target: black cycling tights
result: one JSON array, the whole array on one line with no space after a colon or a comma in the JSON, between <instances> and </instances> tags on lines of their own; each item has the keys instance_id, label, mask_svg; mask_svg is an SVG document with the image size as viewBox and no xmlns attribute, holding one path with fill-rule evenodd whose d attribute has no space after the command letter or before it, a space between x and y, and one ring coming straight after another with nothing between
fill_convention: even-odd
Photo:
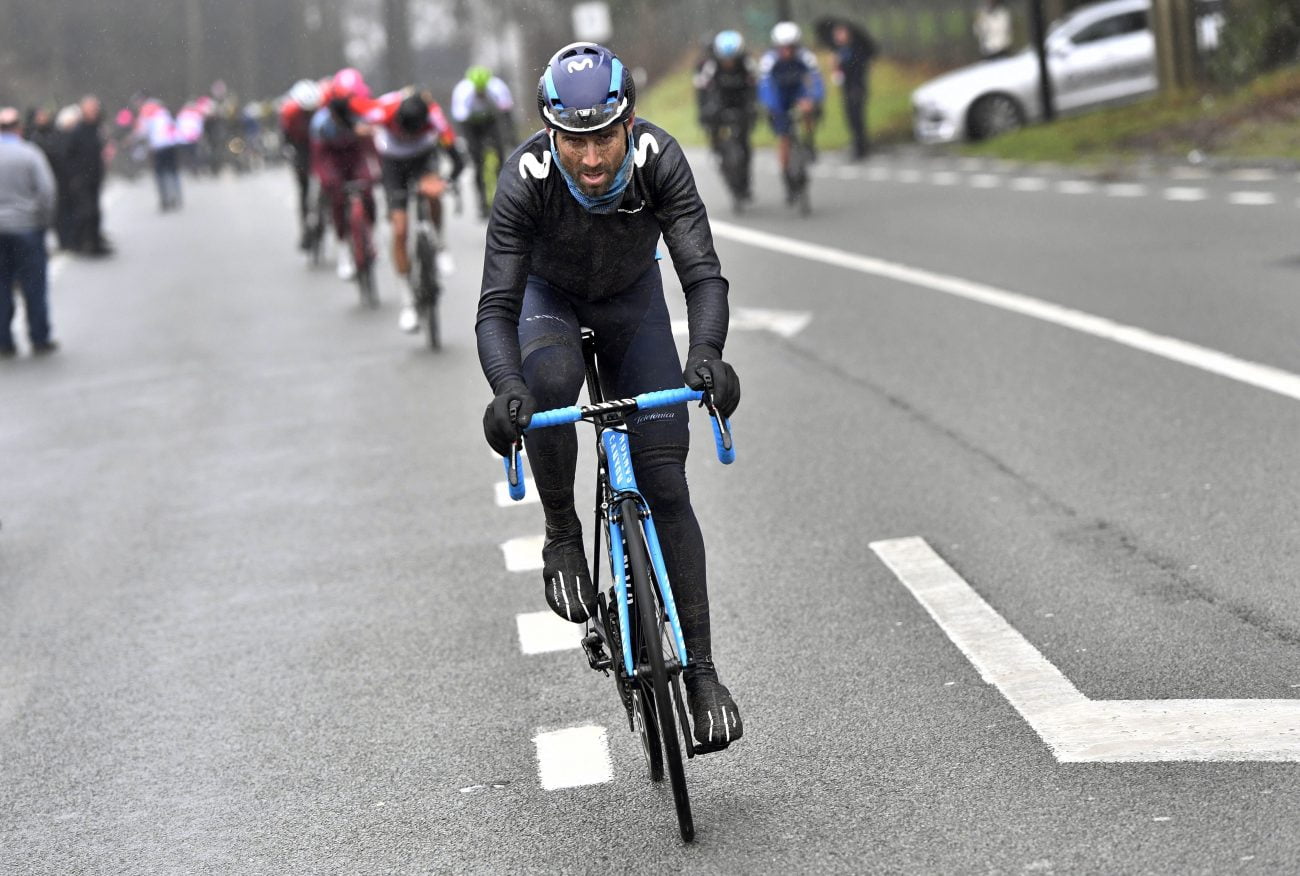
<instances>
[{"instance_id":1,"label":"black cycling tights","mask_svg":"<svg viewBox=\"0 0 1300 876\"><path fill-rule=\"evenodd\" d=\"M597 364L606 399L627 398L643 392L682 386L682 376L657 263L627 289L608 299L592 302L571 297L536 276L529 278L520 319L519 335L525 379L541 410L576 404L585 377L580 338L581 326L595 331ZM653 512L687 647L694 661L711 657L711 647L704 542L690 502L684 469L690 440L686 404L632 414L628 419L635 477ZM549 536L575 534L581 526L573 504L578 444L574 425L542 429L525 437L530 465L545 512Z\"/></svg>"}]
</instances>

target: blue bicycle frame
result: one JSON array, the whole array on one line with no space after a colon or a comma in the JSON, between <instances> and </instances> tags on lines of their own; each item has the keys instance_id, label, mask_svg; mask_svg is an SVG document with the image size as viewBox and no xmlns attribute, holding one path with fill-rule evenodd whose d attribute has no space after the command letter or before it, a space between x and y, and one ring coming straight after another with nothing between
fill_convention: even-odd
<instances>
[{"instance_id":1,"label":"blue bicycle frame","mask_svg":"<svg viewBox=\"0 0 1300 876\"><path fill-rule=\"evenodd\" d=\"M636 505L657 586L672 633L674 647L680 668L687 665L686 651L662 551L648 503L638 489L633 470L631 449L626 430L606 423L634 411L704 400L704 392L685 388L648 392L629 399L548 410L533 415L526 431L589 420L597 425L611 494L606 534L617 601L624 670L629 678L635 677L630 631L628 584L625 566L623 528L629 523L622 518L625 500L632 499ZM705 400L710 412L718 458L724 465L735 461L735 451L728 422ZM510 496L517 501L525 496L525 487L520 468L519 449L517 444L504 460Z\"/></svg>"}]
</instances>

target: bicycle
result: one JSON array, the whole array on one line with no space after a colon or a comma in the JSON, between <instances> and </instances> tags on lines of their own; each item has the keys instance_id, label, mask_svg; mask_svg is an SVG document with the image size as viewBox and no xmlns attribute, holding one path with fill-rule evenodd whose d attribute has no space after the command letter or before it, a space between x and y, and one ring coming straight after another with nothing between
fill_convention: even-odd
<instances>
[{"instance_id":1,"label":"bicycle","mask_svg":"<svg viewBox=\"0 0 1300 876\"><path fill-rule=\"evenodd\" d=\"M344 184L344 191L347 198L348 240L354 260L356 280L363 306L378 307L378 299L375 287L374 269L376 254L373 243L371 219L366 206L366 197L372 184L363 180L354 180Z\"/></svg>"},{"instance_id":2,"label":"bicycle","mask_svg":"<svg viewBox=\"0 0 1300 876\"><path fill-rule=\"evenodd\" d=\"M311 267L318 267L322 264L324 255L324 242L329 224L329 207L328 198L321 189L318 182L313 178L309 185L308 203L309 207L305 222L306 247Z\"/></svg>"},{"instance_id":3,"label":"bicycle","mask_svg":"<svg viewBox=\"0 0 1300 876\"><path fill-rule=\"evenodd\" d=\"M796 131L791 134L791 144L790 153L784 175L785 179L787 204L797 207L802 216L810 216L811 208L809 190L810 174L809 169L814 159L814 152L811 143L811 133L802 135Z\"/></svg>"},{"instance_id":4,"label":"bicycle","mask_svg":"<svg viewBox=\"0 0 1300 876\"><path fill-rule=\"evenodd\" d=\"M629 399L605 401L595 362L594 332L583 329L582 340L589 403L535 413L526 431L582 421L592 422L597 434L597 479L592 579L597 595L597 613L588 620L581 643L590 668L608 675L612 672L631 731L639 735L651 782L661 782L667 766L681 838L690 843L695 833L682 758L683 748L688 759L716 749L694 742L681 685L681 673L687 664L685 645L651 510L636 486L625 416L635 411L700 400L711 415L718 459L726 465L736 458L729 424L717 411L707 393L685 388L648 392ZM517 501L525 496L519 456L522 442L518 442L504 461L510 495ZM600 590L600 565L602 533L612 581L607 595Z\"/></svg>"},{"instance_id":5,"label":"bicycle","mask_svg":"<svg viewBox=\"0 0 1300 876\"><path fill-rule=\"evenodd\" d=\"M749 198L747 155L744 139L747 133L747 126L743 110L730 109L722 112L720 122L713 136L721 173L731 195L733 213L740 214Z\"/></svg>"},{"instance_id":6,"label":"bicycle","mask_svg":"<svg viewBox=\"0 0 1300 876\"><path fill-rule=\"evenodd\" d=\"M416 221L414 237L414 256L412 267L414 273L413 288L416 310L425 329L428 343L431 349L440 350L439 324L437 306L441 291L441 285L438 273L437 254L442 246L437 229L432 220L428 198L417 191L414 195L416 202Z\"/></svg>"}]
</instances>

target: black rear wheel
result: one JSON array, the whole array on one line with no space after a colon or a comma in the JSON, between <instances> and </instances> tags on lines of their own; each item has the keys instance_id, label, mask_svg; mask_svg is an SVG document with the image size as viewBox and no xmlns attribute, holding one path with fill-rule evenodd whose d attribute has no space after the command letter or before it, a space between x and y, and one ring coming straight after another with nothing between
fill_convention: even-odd
<instances>
[{"instance_id":1,"label":"black rear wheel","mask_svg":"<svg viewBox=\"0 0 1300 876\"><path fill-rule=\"evenodd\" d=\"M634 648L638 653L637 667L641 677L641 698L653 706L646 711L657 716L658 730L673 794L680 834L685 842L693 840L695 832L685 779L680 738L676 735L678 724L670 691L664 652L663 621L658 598L653 586L650 562L643 536L636 501L629 499L622 504L623 528L633 595L639 626Z\"/></svg>"},{"instance_id":2,"label":"black rear wheel","mask_svg":"<svg viewBox=\"0 0 1300 876\"><path fill-rule=\"evenodd\" d=\"M419 294L418 308L425 326L427 338L430 348L436 350L440 348L440 338L437 305L440 289L436 263L436 251L432 240L424 233L418 233L416 240L416 257Z\"/></svg>"}]
</instances>

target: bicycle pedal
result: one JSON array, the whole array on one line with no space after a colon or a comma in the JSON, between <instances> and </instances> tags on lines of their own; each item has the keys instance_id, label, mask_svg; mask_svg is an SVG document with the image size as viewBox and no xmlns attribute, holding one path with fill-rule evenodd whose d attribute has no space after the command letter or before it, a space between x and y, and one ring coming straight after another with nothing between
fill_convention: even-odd
<instances>
[{"instance_id":1,"label":"bicycle pedal","mask_svg":"<svg viewBox=\"0 0 1300 876\"><path fill-rule=\"evenodd\" d=\"M582 648L592 669L607 673L612 666L612 658L605 652L601 638L598 634L593 632L584 637L581 641Z\"/></svg>"}]
</instances>

